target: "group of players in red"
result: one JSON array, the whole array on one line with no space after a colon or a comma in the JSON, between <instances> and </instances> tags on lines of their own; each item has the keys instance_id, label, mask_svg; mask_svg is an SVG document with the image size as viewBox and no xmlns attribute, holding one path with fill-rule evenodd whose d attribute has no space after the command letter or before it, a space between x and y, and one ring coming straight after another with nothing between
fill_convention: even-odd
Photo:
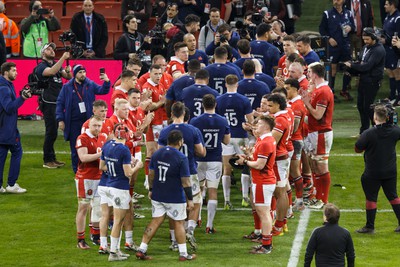
<instances>
[{"instance_id":1,"label":"group of players in red","mask_svg":"<svg viewBox=\"0 0 400 267\"><path fill-rule=\"evenodd\" d=\"M307 205L311 208L320 208L328 202L330 179L328 164L329 152L333 141L332 122L334 101L332 92L324 78L325 69L319 62L307 66L307 77L292 78L290 65L284 66L282 88L275 89L271 94L262 97L260 107L253 113L254 123L245 122L242 127L252 136L256 138L254 146L242 147L244 154L239 154L236 164L245 165L250 169L252 180L250 195L254 218L254 232L244 237L260 242L251 252L257 254L269 254L272 249L272 236L281 236L287 229L287 217L292 215L292 207L302 211L305 207L303 200L303 187L311 191ZM82 249L90 248L85 241L85 220L91 205L91 231L92 241L100 246L99 253L104 254L109 252L107 240L108 223L112 209L114 207L114 228L111 237L111 252L118 255L113 260L126 259L129 255L119 251L120 231L123 224L125 232L125 249L138 250L132 238L133 228L133 210L131 200L128 207L122 208L128 212L120 213L121 206L115 204L123 199L114 200L114 205L107 201L107 193L102 182L102 172L99 168L99 162L102 155L102 147L107 140L115 138L115 129L122 125L127 132L125 145L129 148L132 157L129 181L132 195L138 172L142 165L141 145L146 145L145 173L147 177L150 159L158 147L157 141L163 128L169 124L171 101L166 100L166 94L172 84L188 76L185 70L185 64L188 59L188 51L185 44L179 42L175 48L176 56L167 64L163 56L154 56L149 72L136 79L142 65L139 60L132 60L121 76L121 82L117 82L110 103L114 111L112 117L106 118L108 106L104 101L96 100L93 108L94 116L84 124L76 146L80 160L76 178L79 206L76 218L78 247ZM296 190L296 202L292 205L291 182ZM227 75L226 80L227 84L231 75ZM144 133L146 138L144 143L142 139ZM145 183L147 189L152 186ZM110 172L109 168L102 166ZM184 87L194 83L188 83Z\"/></svg>"}]
</instances>

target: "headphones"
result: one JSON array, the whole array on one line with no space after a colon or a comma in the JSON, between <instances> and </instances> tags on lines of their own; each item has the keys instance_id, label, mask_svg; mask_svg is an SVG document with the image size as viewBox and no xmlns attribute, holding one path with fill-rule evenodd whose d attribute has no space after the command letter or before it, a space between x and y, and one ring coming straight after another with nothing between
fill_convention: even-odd
<instances>
[{"instance_id":1,"label":"headphones","mask_svg":"<svg viewBox=\"0 0 400 267\"><path fill-rule=\"evenodd\" d=\"M375 29L371 27L367 27L363 29L363 31L362 35L371 37L373 40L378 41L379 39L378 35L376 33Z\"/></svg>"},{"instance_id":2,"label":"headphones","mask_svg":"<svg viewBox=\"0 0 400 267\"><path fill-rule=\"evenodd\" d=\"M274 20L279 23L281 27L281 31L284 32L285 32L285 24L282 20L276 19L278 20Z\"/></svg>"},{"instance_id":3,"label":"headphones","mask_svg":"<svg viewBox=\"0 0 400 267\"><path fill-rule=\"evenodd\" d=\"M119 123L114 126L114 136L118 139L123 139L128 140L129 138L129 130L124 124L120 123Z\"/></svg>"}]
</instances>

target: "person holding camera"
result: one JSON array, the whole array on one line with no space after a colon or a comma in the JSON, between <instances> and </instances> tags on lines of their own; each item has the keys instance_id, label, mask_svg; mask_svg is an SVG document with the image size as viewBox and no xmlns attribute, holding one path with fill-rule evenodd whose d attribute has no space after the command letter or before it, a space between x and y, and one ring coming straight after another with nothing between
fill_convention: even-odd
<instances>
[{"instance_id":1,"label":"person holding camera","mask_svg":"<svg viewBox=\"0 0 400 267\"><path fill-rule=\"evenodd\" d=\"M358 87L357 106L360 116L361 121L360 134L362 133L370 127L370 121L373 125L373 112L370 106L374 101L381 84L381 80L383 79L386 52L383 46L379 41L379 37L375 33L374 28L365 28L362 35L363 41L365 44L361 51L359 58L359 62L354 62L348 61L343 64L348 68L350 68L350 72L358 74L360 78Z\"/></svg>"},{"instance_id":2,"label":"person holding camera","mask_svg":"<svg viewBox=\"0 0 400 267\"><path fill-rule=\"evenodd\" d=\"M232 27L228 24L223 24L219 26L218 26L214 40L214 42L212 42L207 46L205 51L207 55L212 56L214 53L216 48L225 45L229 45L232 49L233 56L237 59L240 57L238 52L237 51L237 43L240 39L238 32L232 30Z\"/></svg>"},{"instance_id":3,"label":"person holding camera","mask_svg":"<svg viewBox=\"0 0 400 267\"><path fill-rule=\"evenodd\" d=\"M59 61L55 62L55 53L56 45L53 43L47 43L41 48L42 62L35 68L35 73L40 82L46 85L40 99L40 110L42 111L45 124L45 135L43 149L43 158L44 162L43 167L46 168L53 169L64 166L66 164L57 160L54 149L54 144L57 138L57 133L58 125L56 119L56 101L62 87L62 78L68 79L68 80L72 78L71 67L68 65L64 70L62 67L63 63L70 57L70 52L64 52Z\"/></svg>"},{"instance_id":4,"label":"person holding camera","mask_svg":"<svg viewBox=\"0 0 400 267\"><path fill-rule=\"evenodd\" d=\"M99 85L86 77L86 70L84 66L78 64L73 67L73 75L74 79L72 79L62 87L60 94L58 95L56 107L56 118L59 127L64 133L64 139L71 142L70 143L72 166L74 173L77 171L79 158L75 147L76 141L81 132L82 125L93 115L93 103L95 100L95 95L103 95L108 94L110 87L110 81L106 73L100 71L100 79L104 81L103 85Z\"/></svg>"},{"instance_id":5,"label":"person holding camera","mask_svg":"<svg viewBox=\"0 0 400 267\"><path fill-rule=\"evenodd\" d=\"M2 64L0 69L1 73L0 80L0 193L25 193L27 190L19 186L16 182L19 176L21 159L23 151L21 144L19 131L17 127L18 112L18 108L22 106L25 100L31 97L31 93L29 88L24 88L21 92L21 96L17 98L13 83L17 76L16 64L12 62L7 62ZM9 150L11 152L11 156L7 187L3 189L3 172L8 152Z\"/></svg>"},{"instance_id":6,"label":"person holding camera","mask_svg":"<svg viewBox=\"0 0 400 267\"><path fill-rule=\"evenodd\" d=\"M356 142L355 146L355 150L358 154L364 152L365 169L361 177L361 183L366 199L366 225L355 232L366 234L370 234L374 233L374 224L377 208L377 202L379 189L382 188L393 209L398 221L398 227L393 231L400 232L400 199L397 193L397 166L396 145L400 138L400 129L393 120L393 116L397 115L389 102L381 104L377 104L374 108L374 118L375 126L365 131Z\"/></svg>"},{"instance_id":7,"label":"person holding camera","mask_svg":"<svg viewBox=\"0 0 400 267\"><path fill-rule=\"evenodd\" d=\"M24 38L23 45L23 53L24 57L37 58L41 55L41 49L43 45L49 42L49 31L55 31L61 29L60 23L54 15L54 10L43 9L40 1L31 0L29 6L29 10L31 13L29 17L25 18L21 21L20 29ZM48 18L46 18L42 15L48 15Z\"/></svg>"}]
</instances>

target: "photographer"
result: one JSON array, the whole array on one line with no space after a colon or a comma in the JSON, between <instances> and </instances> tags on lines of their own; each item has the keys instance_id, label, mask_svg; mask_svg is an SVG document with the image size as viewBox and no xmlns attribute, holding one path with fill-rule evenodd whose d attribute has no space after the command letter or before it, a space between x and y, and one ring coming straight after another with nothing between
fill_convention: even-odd
<instances>
[{"instance_id":1,"label":"photographer","mask_svg":"<svg viewBox=\"0 0 400 267\"><path fill-rule=\"evenodd\" d=\"M29 7L29 11L32 13L29 17L22 19L20 29L24 38L23 47L23 54L25 57L36 58L40 56L40 52L43 45L49 42L49 31L55 31L60 29L60 24L58 20L54 15L54 10L43 9L40 1L31 0ZM43 17L47 14L48 14L48 18Z\"/></svg>"},{"instance_id":2,"label":"photographer","mask_svg":"<svg viewBox=\"0 0 400 267\"><path fill-rule=\"evenodd\" d=\"M400 137L400 128L394 124L393 117L397 115L394 109L388 101L388 103L376 105L374 109L374 118L375 126L365 131L356 142L355 146L355 150L358 154L364 152L365 169L361 177L361 183L366 199L366 217L367 221L365 226L357 230L358 233L367 234L374 233L374 224L377 208L378 191L382 187L385 194L393 209L398 221L398 226L394 232L400 232L400 199L397 194L397 168L396 145Z\"/></svg>"},{"instance_id":3,"label":"photographer","mask_svg":"<svg viewBox=\"0 0 400 267\"><path fill-rule=\"evenodd\" d=\"M360 76L358 88L357 106L360 116L361 121L360 134L362 133L370 127L370 121L373 122L373 112L370 107L370 106L374 101L381 84L383 77L386 53L384 48L380 42L373 28L365 28L362 35L365 46L363 47L359 57L359 62L352 62L348 61L343 64L350 69L350 73L356 74Z\"/></svg>"},{"instance_id":4,"label":"photographer","mask_svg":"<svg viewBox=\"0 0 400 267\"><path fill-rule=\"evenodd\" d=\"M211 56L213 55L216 48L221 46L224 45L228 45L233 48L232 49L233 57L237 59L240 58L240 57L236 49L237 49L237 43L240 39L239 35L236 31L232 31L232 28L227 24L221 24L217 29L217 31L215 37L214 42L212 42L206 47L206 51L205 51L207 55Z\"/></svg>"},{"instance_id":5,"label":"photographer","mask_svg":"<svg viewBox=\"0 0 400 267\"><path fill-rule=\"evenodd\" d=\"M13 83L17 75L16 64L12 62L7 62L1 65L0 88L0 171L1 169L0 178L0 193L25 193L27 190L19 186L16 182L18 178L20 169L20 165L23 151L22 150L19 131L17 127L18 112L18 108L22 106L25 100L31 97L30 89L23 89L21 92L21 96L17 98ZM8 152L9 150L11 152L11 156L7 187L3 189L3 172Z\"/></svg>"},{"instance_id":6,"label":"photographer","mask_svg":"<svg viewBox=\"0 0 400 267\"><path fill-rule=\"evenodd\" d=\"M40 99L40 110L42 111L45 123L45 136L43 148L43 158L44 162L43 167L53 169L66 165L64 163L56 160L56 157L54 149L54 144L57 138L57 131L58 127L56 119L56 101L62 87L62 78L68 79L68 80L72 78L71 67L67 66L64 70L62 67L63 63L71 56L69 52L64 53L58 62L55 61L55 51L56 45L53 43L49 43L44 45L42 49L41 48L42 61L36 68L35 72L40 82L47 84Z\"/></svg>"},{"instance_id":7,"label":"photographer","mask_svg":"<svg viewBox=\"0 0 400 267\"><path fill-rule=\"evenodd\" d=\"M117 41L114 52L114 59L123 60L125 66L130 58L131 59L136 57L140 50L142 51L146 50L151 49L150 44L150 38L144 37L141 33L137 31L138 24L137 19L134 15L126 15L123 21L123 26L124 32Z\"/></svg>"}]
</instances>

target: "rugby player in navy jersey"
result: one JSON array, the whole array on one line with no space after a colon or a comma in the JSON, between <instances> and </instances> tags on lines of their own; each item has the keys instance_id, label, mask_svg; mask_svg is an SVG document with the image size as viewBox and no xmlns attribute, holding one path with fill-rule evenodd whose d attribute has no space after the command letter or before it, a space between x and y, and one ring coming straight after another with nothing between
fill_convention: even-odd
<instances>
[{"instance_id":1,"label":"rugby player in navy jersey","mask_svg":"<svg viewBox=\"0 0 400 267\"><path fill-rule=\"evenodd\" d=\"M274 77L274 72L276 71L280 57L280 52L275 46L268 42L270 38L270 34L273 33L271 25L265 23L261 23L261 24L257 26L257 40L255 40L250 43L251 47L251 51L255 58L263 60L265 67L264 73Z\"/></svg>"},{"instance_id":2,"label":"rugby player in navy jersey","mask_svg":"<svg viewBox=\"0 0 400 267\"><path fill-rule=\"evenodd\" d=\"M242 39L237 42L238 50L240 56L241 57L234 62L233 63L241 69L242 69L244 62L249 59L254 59L254 58L251 54L251 52L250 41L246 39ZM264 68L264 62L260 59L257 60L262 64L262 68Z\"/></svg>"},{"instance_id":3,"label":"rugby player in navy jersey","mask_svg":"<svg viewBox=\"0 0 400 267\"><path fill-rule=\"evenodd\" d=\"M244 79L239 82L237 92L247 97L250 101L252 105L252 109L255 110L259 107L263 95L269 94L271 90L268 85L263 82L259 81L255 79L255 64L250 58L244 62L242 70L244 75Z\"/></svg>"},{"instance_id":4,"label":"rugby player in navy jersey","mask_svg":"<svg viewBox=\"0 0 400 267\"><path fill-rule=\"evenodd\" d=\"M171 114L174 122L161 131L158 142L159 148L167 145L167 135L173 130L178 130L182 132L184 141L181 151L188 157L193 196L194 209L189 214L188 219L187 239L194 250L198 247L194 238L194 230L196 226L199 214L200 206L201 201L202 201L199 183L197 175L197 166L195 156L200 157L206 157L206 151L201 133L197 128L191 125L184 123L185 111L185 105L181 102L177 102L173 104Z\"/></svg>"},{"instance_id":5,"label":"rugby player in navy jersey","mask_svg":"<svg viewBox=\"0 0 400 267\"><path fill-rule=\"evenodd\" d=\"M209 72L210 76L209 82L209 86L214 89L220 94L226 93L225 77L231 74L238 75L236 76L240 77L240 73L236 70L226 64L228 57L228 53L225 47L216 47L214 54L214 59L215 63L207 66L205 69Z\"/></svg>"},{"instance_id":6,"label":"rugby player in navy jersey","mask_svg":"<svg viewBox=\"0 0 400 267\"><path fill-rule=\"evenodd\" d=\"M186 33L183 38L183 42L186 43L187 47L188 47L189 55L188 60L196 59L197 60L201 63L202 67L204 67L208 65L209 63L208 57L206 53L204 51L196 49L196 45L197 45L195 36L193 34L189 33Z\"/></svg>"},{"instance_id":7,"label":"rugby player in navy jersey","mask_svg":"<svg viewBox=\"0 0 400 267\"><path fill-rule=\"evenodd\" d=\"M143 167L143 162L136 160L132 161L132 156L129 148L124 144L129 138L129 130L124 124L119 123L114 126L114 136L115 142L108 142L103 146L100 164L100 169L106 172L108 172L109 178L107 185L110 188L108 192L112 202L114 218L114 222L110 237L111 241L110 250L109 261L115 261L126 260L129 255L122 253L119 249L119 242L122 224L124 223L124 219L130 208L131 197L129 192L130 186L129 182L133 174Z\"/></svg>"},{"instance_id":8,"label":"rugby player in navy jersey","mask_svg":"<svg viewBox=\"0 0 400 267\"><path fill-rule=\"evenodd\" d=\"M197 60L193 60L193 59L189 61L188 66L188 75L183 76L173 82L170 87L167 91L166 96L166 102L165 106L168 118L172 117L171 116L171 107L173 103L180 100L181 98L181 94L183 89L195 83L194 77L195 75L201 68L200 62Z\"/></svg>"},{"instance_id":9,"label":"rugby player in navy jersey","mask_svg":"<svg viewBox=\"0 0 400 267\"><path fill-rule=\"evenodd\" d=\"M217 199L217 192L220 179L222 172L222 143L228 145L230 141L230 128L226 118L215 113L216 103L216 99L214 95L210 94L203 95L202 101L204 109L204 113L198 117L191 120L190 124L194 126L200 130L203 136L205 143L206 152L206 157L197 159L198 165L198 175L201 188L205 185L208 189L208 200L207 207L208 215L207 220L206 233L210 234L215 233L215 229L213 223L216 212L218 202Z\"/></svg>"},{"instance_id":10,"label":"rugby player in navy jersey","mask_svg":"<svg viewBox=\"0 0 400 267\"><path fill-rule=\"evenodd\" d=\"M253 112L250 101L247 97L237 93L238 83L238 77L235 75L229 75L225 78L227 87L227 93L222 95L217 98L217 113L222 116L224 116L227 120L231 130L231 139L228 145L223 145L223 149L222 153L223 157L223 172L222 181L225 203L225 209L228 210L233 209L230 199L231 176L232 172L229 162L233 155L238 154L244 154L240 147L248 144L248 133L243 129L242 124L246 122L253 123ZM248 192L250 184L250 177L246 173L241 175L243 193L245 198L241 204L249 203Z\"/></svg>"},{"instance_id":11,"label":"rugby player in navy jersey","mask_svg":"<svg viewBox=\"0 0 400 267\"><path fill-rule=\"evenodd\" d=\"M209 74L207 70L203 69L197 72L195 76L195 84L185 88L182 92L181 96L181 100L190 111L190 118L193 118L199 116L203 113L202 102L203 96L207 94L211 94L215 97L219 96L218 92L208 86L209 78Z\"/></svg>"},{"instance_id":12,"label":"rugby player in navy jersey","mask_svg":"<svg viewBox=\"0 0 400 267\"><path fill-rule=\"evenodd\" d=\"M186 217L186 209L192 210L194 206L188 159L179 149L185 144L181 130L171 130L167 136L167 146L161 148L153 154L150 164L149 181L150 186L149 197L152 203L152 220L146 228L139 248L136 254L137 259L148 260L152 258L146 254L149 243L164 220L166 215L172 220L179 249L179 261L194 260L196 257L195 253L191 255L187 253L184 224Z\"/></svg>"}]
</instances>

